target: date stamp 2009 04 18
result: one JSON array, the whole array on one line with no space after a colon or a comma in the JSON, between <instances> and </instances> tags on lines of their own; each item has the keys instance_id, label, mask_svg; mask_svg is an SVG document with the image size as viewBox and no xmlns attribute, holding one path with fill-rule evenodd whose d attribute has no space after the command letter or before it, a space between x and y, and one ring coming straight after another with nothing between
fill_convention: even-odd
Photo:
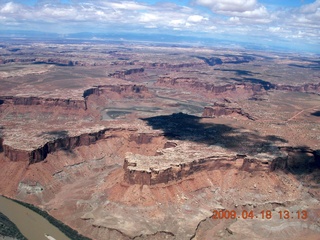
<instances>
[{"instance_id":1,"label":"date stamp 2009 04 18","mask_svg":"<svg viewBox=\"0 0 320 240\"><path fill-rule=\"evenodd\" d=\"M213 212L212 219L216 220L217 219L264 219L269 220L275 217L279 219L297 219L306 220L308 217L308 212L305 210L293 211L285 210L281 210L277 212L273 212L270 210L264 210L258 213L254 213L253 209L248 211L246 210L241 210L243 211L237 213L235 210L213 210Z\"/></svg>"}]
</instances>

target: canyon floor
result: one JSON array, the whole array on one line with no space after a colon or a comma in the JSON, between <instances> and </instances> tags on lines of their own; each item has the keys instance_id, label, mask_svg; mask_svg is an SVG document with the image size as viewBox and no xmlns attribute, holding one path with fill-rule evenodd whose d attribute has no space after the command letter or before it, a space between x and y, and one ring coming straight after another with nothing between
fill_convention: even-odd
<instances>
[{"instance_id":1,"label":"canyon floor","mask_svg":"<svg viewBox=\"0 0 320 240\"><path fill-rule=\"evenodd\" d=\"M212 48L147 44L87 42L32 42L19 40L15 42L0 42L0 194L36 205L90 239L233 239L320 239L320 62L318 56L237 49Z\"/></svg>"}]
</instances>

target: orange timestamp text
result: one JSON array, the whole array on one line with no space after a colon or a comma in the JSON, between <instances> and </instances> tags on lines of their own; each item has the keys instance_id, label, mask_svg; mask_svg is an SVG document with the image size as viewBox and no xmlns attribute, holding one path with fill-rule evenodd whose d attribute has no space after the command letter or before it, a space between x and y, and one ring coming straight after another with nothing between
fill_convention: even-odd
<instances>
[{"instance_id":1,"label":"orange timestamp text","mask_svg":"<svg viewBox=\"0 0 320 240\"><path fill-rule=\"evenodd\" d=\"M269 220L275 217L277 217L277 219L297 219L306 220L308 217L308 212L305 210L293 211L285 210L275 211L267 210L263 210L258 213L254 213L254 211L252 210L243 210L239 212L238 210L238 212L234 210L213 210L213 212L212 219L216 220L217 219L264 219Z\"/></svg>"}]
</instances>

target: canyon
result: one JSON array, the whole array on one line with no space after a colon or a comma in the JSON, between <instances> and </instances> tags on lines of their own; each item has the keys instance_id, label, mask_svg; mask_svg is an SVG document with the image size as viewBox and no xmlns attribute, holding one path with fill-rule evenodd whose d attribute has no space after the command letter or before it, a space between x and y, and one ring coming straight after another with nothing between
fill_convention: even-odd
<instances>
[{"instance_id":1,"label":"canyon","mask_svg":"<svg viewBox=\"0 0 320 240\"><path fill-rule=\"evenodd\" d=\"M82 43L31 45L25 48L21 45L18 51L10 51L10 43L1 48L0 130L0 194L35 205L90 239L299 239L317 239L320 233L319 210L320 136L319 118L320 82L319 69L307 67L315 63L315 59L283 54L254 51L215 49L137 45L95 44ZM213 210L235 211L238 217L214 219ZM242 211L253 211L256 219L242 219ZM280 219L278 211L290 211L292 219ZM261 218L261 211L270 211L273 217L267 221ZM299 219L293 212L307 211L308 219Z\"/></svg>"}]
</instances>

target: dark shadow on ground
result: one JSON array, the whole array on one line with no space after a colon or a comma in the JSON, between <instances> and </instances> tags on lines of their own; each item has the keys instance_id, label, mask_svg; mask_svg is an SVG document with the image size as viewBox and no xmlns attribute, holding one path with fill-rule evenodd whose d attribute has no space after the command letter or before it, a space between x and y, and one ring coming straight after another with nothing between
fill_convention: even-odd
<instances>
[{"instance_id":1,"label":"dark shadow on ground","mask_svg":"<svg viewBox=\"0 0 320 240\"><path fill-rule=\"evenodd\" d=\"M0 126L0 153L3 152L3 131L4 127L2 126Z\"/></svg>"},{"instance_id":2,"label":"dark shadow on ground","mask_svg":"<svg viewBox=\"0 0 320 240\"><path fill-rule=\"evenodd\" d=\"M316 169L320 169L320 150L311 150L309 147L305 146L298 146L293 149L288 151L287 168L288 171L296 175L300 175L309 174L316 170Z\"/></svg>"},{"instance_id":3,"label":"dark shadow on ground","mask_svg":"<svg viewBox=\"0 0 320 240\"><path fill-rule=\"evenodd\" d=\"M311 113L312 116L320 117L320 111L316 111L316 112Z\"/></svg>"},{"instance_id":4,"label":"dark shadow on ground","mask_svg":"<svg viewBox=\"0 0 320 240\"><path fill-rule=\"evenodd\" d=\"M162 130L166 138L170 140L178 140L189 141L211 145L217 145L244 155L253 155L260 153L273 154L277 153L282 153L279 157L275 158L271 165L270 170L277 171L281 171L292 174L306 186L306 185L318 188L320 183L320 150L313 150L306 146L288 147L279 148L278 146L288 142L284 139L276 135L261 136L256 132L250 131L240 128L234 128L225 124L201 123L201 117L180 113L152 117L141 119L155 130ZM226 164L219 167L228 168Z\"/></svg>"},{"instance_id":5,"label":"dark shadow on ground","mask_svg":"<svg viewBox=\"0 0 320 240\"><path fill-rule=\"evenodd\" d=\"M267 81L261 79L253 78L245 78L241 79L235 78L231 78L231 80L233 80L237 82L245 83L249 82L250 83L257 84L261 84L265 90L275 89L275 85Z\"/></svg>"},{"instance_id":6,"label":"dark shadow on ground","mask_svg":"<svg viewBox=\"0 0 320 240\"><path fill-rule=\"evenodd\" d=\"M74 156L75 153L74 153L73 149L69 146L70 144L68 138L67 140L68 136L69 138L68 131L64 130L58 130L53 131L43 132L37 136L44 137L49 142L56 141L56 145L57 149L64 151L67 154ZM48 145L47 144L44 146L48 148ZM47 152L51 152L53 151L49 151L47 148Z\"/></svg>"},{"instance_id":7,"label":"dark shadow on ground","mask_svg":"<svg viewBox=\"0 0 320 240\"><path fill-rule=\"evenodd\" d=\"M210 66L221 65L223 63L221 59L222 58L215 57L207 58L199 56L196 56L197 58L202 60L207 64Z\"/></svg>"},{"instance_id":8,"label":"dark shadow on ground","mask_svg":"<svg viewBox=\"0 0 320 240\"><path fill-rule=\"evenodd\" d=\"M306 146L299 146L292 149L287 150L288 156L287 161L285 165L286 169L281 169L288 173L295 175L298 180L302 182L303 185L308 187L317 189L320 188L320 150L312 150Z\"/></svg>"},{"instance_id":9,"label":"dark shadow on ground","mask_svg":"<svg viewBox=\"0 0 320 240\"><path fill-rule=\"evenodd\" d=\"M59 138L63 138L68 137L68 131L62 130L58 130L60 131L53 131L43 132L37 136L45 136L45 135L51 138L55 138L55 139Z\"/></svg>"},{"instance_id":10,"label":"dark shadow on ground","mask_svg":"<svg viewBox=\"0 0 320 240\"><path fill-rule=\"evenodd\" d=\"M237 75L240 76L254 76L254 74L258 74L259 73L254 73L250 71L245 70L241 70L227 69L220 69L216 68L218 69L213 69L216 70L228 72L233 72Z\"/></svg>"},{"instance_id":11,"label":"dark shadow on ground","mask_svg":"<svg viewBox=\"0 0 320 240\"><path fill-rule=\"evenodd\" d=\"M304 65L292 64L288 64L288 66L301 68L310 69L316 69L316 70L320 69L320 68L319 64L312 64Z\"/></svg>"},{"instance_id":12,"label":"dark shadow on ground","mask_svg":"<svg viewBox=\"0 0 320 240\"><path fill-rule=\"evenodd\" d=\"M203 123L199 120L203 118L195 116L181 113L159 116L141 119L154 129L162 130L166 138L173 140L173 139L177 140L192 141L197 143L201 143L209 145L219 145L225 148L236 151L242 154L253 154L259 152L267 152L271 153L277 150L275 146L277 142L286 142L286 140L276 136L271 135L266 137L258 135L258 133L246 131L245 129L237 129L224 124Z\"/></svg>"}]
</instances>

